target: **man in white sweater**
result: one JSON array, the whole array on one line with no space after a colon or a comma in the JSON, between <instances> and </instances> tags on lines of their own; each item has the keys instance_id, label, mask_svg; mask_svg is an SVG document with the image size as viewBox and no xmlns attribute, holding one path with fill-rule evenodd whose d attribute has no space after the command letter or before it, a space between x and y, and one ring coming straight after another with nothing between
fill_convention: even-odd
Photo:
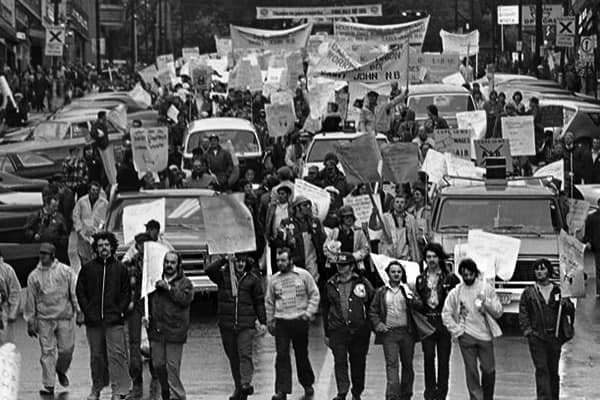
<instances>
[{"instance_id":1,"label":"man in white sweater","mask_svg":"<svg viewBox=\"0 0 600 400\"><path fill-rule=\"evenodd\" d=\"M501 331L495 320L502 315L502 306L494 289L484 280L479 278L479 271L475 262L471 259L465 259L460 262L458 271L462 278L463 282L455 287L449 294L445 302L442 313L443 322L454 338L458 339L465 366L466 383L471 400L492 400L494 395L495 375L495 364L493 344L493 338L501 335ZM478 368L478 360L483 374L480 380Z\"/></svg>"}]
</instances>

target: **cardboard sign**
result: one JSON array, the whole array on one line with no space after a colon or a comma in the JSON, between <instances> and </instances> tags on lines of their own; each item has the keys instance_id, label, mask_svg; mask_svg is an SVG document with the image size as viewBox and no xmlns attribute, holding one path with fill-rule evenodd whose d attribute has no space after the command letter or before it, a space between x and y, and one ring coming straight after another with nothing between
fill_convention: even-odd
<instances>
[{"instance_id":1,"label":"cardboard sign","mask_svg":"<svg viewBox=\"0 0 600 400\"><path fill-rule=\"evenodd\" d=\"M300 179L296 179L294 182L294 197L303 196L311 200L312 205L313 215L318 218L322 222L328 214L331 198L330 194L322 188Z\"/></svg>"},{"instance_id":2,"label":"cardboard sign","mask_svg":"<svg viewBox=\"0 0 600 400\"><path fill-rule=\"evenodd\" d=\"M134 87L129 93L129 95L133 100L142 105L148 108L152 105L152 99L150 94L142 87L140 83L137 83Z\"/></svg>"},{"instance_id":3,"label":"cardboard sign","mask_svg":"<svg viewBox=\"0 0 600 400\"><path fill-rule=\"evenodd\" d=\"M561 293L563 297L585 297L584 261L584 257L585 245L575 237L568 234L563 230L561 230L558 243L560 268L560 279Z\"/></svg>"},{"instance_id":4,"label":"cardboard sign","mask_svg":"<svg viewBox=\"0 0 600 400\"><path fill-rule=\"evenodd\" d=\"M296 116L293 102L288 102L284 104L279 103L265 104L265 114L269 135L272 137L279 137L284 136L293 131L295 127Z\"/></svg>"},{"instance_id":5,"label":"cardboard sign","mask_svg":"<svg viewBox=\"0 0 600 400\"><path fill-rule=\"evenodd\" d=\"M142 298L155 291L155 285L157 281L161 280L164 267L164 260L165 256L169 251L169 249L161 243L152 241L148 241L144 243L143 267L142 274L141 297Z\"/></svg>"},{"instance_id":6,"label":"cardboard sign","mask_svg":"<svg viewBox=\"0 0 600 400\"><path fill-rule=\"evenodd\" d=\"M204 65L197 65L196 63L192 63L191 68L190 66L192 82L198 89L203 90L211 90L211 79L213 71L211 67Z\"/></svg>"},{"instance_id":7,"label":"cardboard sign","mask_svg":"<svg viewBox=\"0 0 600 400\"><path fill-rule=\"evenodd\" d=\"M493 279L497 276L503 280L507 281L512 278L516 265L520 248L521 240L509 236L490 233L480 230L469 230L468 235L468 242L469 249L475 253L470 255L478 265L480 271L484 272L484 278Z\"/></svg>"},{"instance_id":8,"label":"cardboard sign","mask_svg":"<svg viewBox=\"0 0 600 400\"><path fill-rule=\"evenodd\" d=\"M474 111L460 112L456 113L457 123L459 129L469 129L473 131L473 139L484 139L487 127L487 116L485 111L480 110L478 111Z\"/></svg>"},{"instance_id":9,"label":"cardboard sign","mask_svg":"<svg viewBox=\"0 0 600 400\"><path fill-rule=\"evenodd\" d=\"M402 184L406 182L413 183L418 180L419 156L419 151L417 145L413 143L400 143L386 144L381 147L381 155L383 159L383 176L384 180Z\"/></svg>"},{"instance_id":10,"label":"cardboard sign","mask_svg":"<svg viewBox=\"0 0 600 400\"><path fill-rule=\"evenodd\" d=\"M207 243L208 241L209 254L230 254L238 252L247 252L256 250L256 244L254 228L252 217L249 210L244 203L241 195L234 194L221 195L208 197L204 196L200 198L206 231Z\"/></svg>"},{"instance_id":11,"label":"cardboard sign","mask_svg":"<svg viewBox=\"0 0 600 400\"><path fill-rule=\"evenodd\" d=\"M478 166L485 167L485 159L492 157L501 157L506 159L507 172L512 172L512 158L510 152L510 148L509 141L506 139L492 138L494 139L487 139L475 140L474 143L476 158L476 165Z\"/></svg>"},{"instance_id":12,"label":"cardboard sign","mask_svg":"<svg viewBox=\"0 0 600 400\"><path fill-rule=\"evenodd\" d=\"M123 234L123 243L128 244L132 242L137 234L146 231L145 224L149 221L153 219L159 222L161 226L165 227L165 211L166 203L164 198L162 198L157 200L124 207L122 216Z\"/></svg>"},{"instance_id":13,"label":"cardboard sign","mask_svg":"<svg viewBox=\"0 0 600 400\"><path fill-rule=\"evenodd\" d=\"M224 57L231 55L232 51L232 42L230 38L220 38L216 35L214 36L217 53L219 56Z\"/></svg>"},{"instance_id":14,"label":"cardboard sign","mask_svg":"<svg viewBox=\"0 0 600 400\"><path fill-rule=\"evenodd\" d=\"M304 24L293 28L284 30L266 30L242 27L233 25L230 25L231 39L233 49L246 49L250 48L259 49L283 49L285 50L305 48L312 29L312 24Z\"/></svg>"},{"instance_id":15,"label":"cardboard sign","mask_svg":"<svg viewBox=\"0 0 600 400\"><path fill-rule=\"evenodd\" d=\"M167 68L169 64L170 63L174 63L174 58L173 54L163 54L165 55L161 55L157 56L156 60L156 64L157 68L159 71Z\"/></svg>"},{"instance_id":16,"label":"cardboard sign","mask_svg":"<svg viewBox=\"0 0 600 400\"><path fill-rule=\"evenodd\" d=\"M562 159L542 167L535 172L532 176L539 177L550 176L561 181L561 186L564 187L565 178L564 175L564 160Z\"/></svg>"},{"instance_id":17,"label":"cardboard sign","mask_svg":"<svg viewBox=\"0 0 600 400\"><path fill-rule=\"evenodd\" d=\"M258 64L253 64L249 59L243 59L238 62L230 74L228 87L234 89L256 91L262 91L263 83L260 67Z\"/></svg>"},{"instance_id":18,"label":"cardboard sign","mask_svg":"<svg viewBox=\"0 0 600 400\"><path fill-rule=\"evenodd\" d=\"M441 130L439 129L434 131L435 149L439 152L449 152L460 158L471 160L471 130L457 129L445 129Z\"/></svg>"},{"instance_id":19,"label":"cardboard sign","mask_svg":"<svg viewBox=\"0 0 600 400\"><path fill-rule=\"evenodd\" d=\"M458 53L461 57L465 57L469 55L474 55L479 53L479 31L477 30L464 34L452 33L441 29L439 34L442 41L443 52L454 53Z\"/></svg>"},{"instance_id":20,"label":"cardboard sign","mask_svg":"<svg viewBox=\"0 0 600 400\"><path fill-rule=\"evenodd\" d=\"M445 175L448 174L446 160L443 154L433 149L428 149L425 159L421 167L421 171L425 172L428 176L428 180L434 184L439 185L441 184Z\"/></svg>"},{"instance_id":21,"label":"cardboard sign","mask_svg":"<svg viewBox=\"0 0 600 400\"><path fill-rule=\"evenodd\" d=\"M139 71L138 72L138 73L144 82L148 85L152 86L155 84L154 79L158 74L158 70L154 64L151 65Z\"/></svg>"},{"instance_id":22,"label":"cardboard sign","mask_svg":"<svg viewBox=\"0 0 600 400\"><path fill-rule=\"evenodd\" d=\"M511 154L513 156L527 156L536 154L533 116L529 115L527 116L516 116L512 117L506 116L501 118L502 130L502 134L503 138L508 139L510 144Z\"/></svg>"},{"instance_id":23,"label":"cardboard sign","mask_svg":"<svg viewBox=\"0 0 600 400\"><path fill-rule=\"evenodd\" d=\"M345 172L348 183L353 184L375 182L380 181L382 164L382 156L374 135L368 133L359 136L349 143L335 143L334 147Z\"/></svg>"},{"instance_id":24,"label":"cardboard sign","mask_svg":"<svg viewBox=\"0 0 600 400\"><path fill-rule=\"evenodd\" d=\"M269 67L267 71L265 82L263 85L263 95L268 98L274 93L278 91L287 89L287 83L286 78L288 75L286 68L275 68Z\"/></svg>"},{"instance_id":25,"label":"cardboard sign","mask_svg":"<svg viewBox=\"0 0 600 400\"><path fill-rule=\"evenodd\" d=\"M567 225L569 229L570 234L578 238L582 238L584 233L585 227L585 222L589 212L590 206L588 201L570 198L568 199L569 205L569 211L566 218Z\"/></svg>"},{"instance_id":26,"label":"cardboard sign","mask_svg":"<svg viewBox=\"0 0 600 400\"><path fill-rule=\"evenodd\" d=\"M392 45L401 45L406 44L422 46L429 23L430 16L421 19L405 23L390 25L374 25L337 21L334 22L334 33L335 37L338 42L365 43Z\"/></svg>"},{"instance_id":27,"label":"cardboard sign","mask_svg":"<svg viewBox=\"0 0 600 400\"><path fill-rule=\"evenodd\" d=\"M373 203L370 198L371 197L367 194L363 195L357 196L348 196L343 199L343 204L346 206L350 206L353 208L354 214L356 218L356 223L359 225L368 224L372 215L377 212L373 207ZM383 214L380 197L376 195L373 196L376 205L380 212L382 216Z\"/></svg>"},{"instance_id":28,"label":"cardboard sign","mask_svg":"<svg viewBox=\"0 0 600 400\"><path fill-rule=\"evenodd\" d=\"M168 127L154 127L150 128L133 128L130 130L131 136L131 144L135 169L142 175L147 172L160 172L167 168L168 154Z\"/></svg>"},{"instance_id":29,"label":"cardboard sign","mask_svg":"<svg viewBox=\"0 0 600 400\"><path fill-rule=\"evenodd\" d=\"M293 51L286 55L285 59L286 63L286 68L288 76L287 85L288 88L292 89L296 88L298 83L299 77L305 75L304 66L304 61L302 55L300 51Z\"/></svg>"},{"instance_id":30,"label":"cardboard sign","mask_svg":"<svg viewBox=\"0 0 600 400\"><path fill-rule=\"evenodd\" d=\"M446 161L447 174L451 176L463 177L467 177L481 179L485 173L485 169L478 167L476 167L472 161L459 158L449 153L443 153ZM467 186L471 184L468 180L452 180L450 183L454 186Z\"/></svg>"},{"instance_id":31,"label":"cardboard sign","mask_svg":"<svg viewBox=\"0 0 600 400\"><path fill-rule=\"evenodd\" d=\"M20 397L18 395L19 387L19 381L21 369L21 357L16 347L13 343L5 343L0 348L0 398L4 400L16 400Z\"/></svg>"},{"instance_id":32,"label":"cardboard sign","mask_svg":"<svg viewBox=\"0 0 600 400\"><path fill-rule=\"evenodd\" d=\"M199 47L191 47L187 48L185 47L183 48L182 49L182 58L187 61L189 62L190 59L195 58L200 56Z\"/></svg>"}]
</instances>

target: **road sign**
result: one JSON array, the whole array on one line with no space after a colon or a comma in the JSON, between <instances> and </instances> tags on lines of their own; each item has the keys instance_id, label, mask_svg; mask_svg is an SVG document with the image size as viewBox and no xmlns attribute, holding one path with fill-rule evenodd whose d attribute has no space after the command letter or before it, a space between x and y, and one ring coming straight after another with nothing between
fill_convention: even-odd
<instances>
[{"instance_id":1,"label":"road sign","mask_svg":"<svg viewBox=\"0 0 600 400\"><path fill-rule=\"evenodd\" d=\"M58 26L46 26L45 56L56 56L63 57L63 48L65 44L65 31L64 27Z\"/></svg>"},{"instance_id":2,"label":"road sign","mask_svg":"<svg viewBox=\"0 0 600 400\"><path fill-rule=\"evenodd\" d=\"M575 40L575 17L561 17L556 19L556 47L573 47Z\"/></svg>"},{"instance_id":3,"label":"road sign","mask_svg":"<svg viewBox=\"0 0 600 400\"><path fill-rule=\"evenodd\" d=\"M517 25L519 20L519 6L498 6L497 10L498 20L498 25Z\"/></svg>"},{"instance_id":4,"label":"road sign","mask_svg":"<svg viewBox=\"0 0 600 400\"><path fill-rule=\"evenodd\" d=\"M581 36L580 47L582 53L589 54L593 54L595 47L596 47L594 39L592 36L583 36L582 38Z\"/></svg>"}]
</instances>

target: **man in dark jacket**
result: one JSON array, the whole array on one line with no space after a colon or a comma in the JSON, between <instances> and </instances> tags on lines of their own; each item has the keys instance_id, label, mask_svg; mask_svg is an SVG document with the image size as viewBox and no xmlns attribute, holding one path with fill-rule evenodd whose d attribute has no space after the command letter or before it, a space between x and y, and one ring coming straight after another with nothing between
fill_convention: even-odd
<instances>
[{"instance_id":1,"label":"man in dark jacket","mask_svg":"<svg viewBox=\"0 0 600 400\"><path fill-rule=\"evenodd\" d=\"M246 400L254 391L251 384L253 372L253 341L257 328L261 335L266 333L266 315L262 283L259 273L253 267L252 258L245 254L238 254L233 258L218 260L210 264L206 271L207 275L218 287L218 309L219 325L224 349L229 361L235 385L235 391L229 400Z\"/></svg>"},{"instance_id":2,"label":"man in dark jacket","mask_svg":"<svg viewBox=\"0 0 600 400\"><path fill-rule=\"evenodd\" d=\"M344 174L337 167L339 161L337 156L333 153L329 153L325 155L324 162L324 169L320 171L317 181L319 186L323 188L330 186L334 187L339 191L339 195L336 199L336 201L332 206L336 209L341 207L344 196L345 197L351 192L352 186L348 183Z\"/></svg>"},{"instance_id":3,"label":"man in dark jacket","mask_svg":"<svg viewBox=\"0 0 600 400\"><path fill-rule=\"evenodd\" d=\"M69 262L67 251L69 233L66 221L63 215L57 211L59 206L59 201L57 197L50 195L45 195L43 201L44 205L42 209L29 216L24 227L25 233L25 240L31 242L48 242L53 244L56 249L55 255L60 262L65 263Z\"/></svg>"},{"instance_id":4,"label":"man in dark jacket","mask_svg":"<svg viewBox=\"0 0 600 400\"><path fill-rule=\"evenodd\" d=\"M599 207L596 211L588 216L585 223L585 234L582 240L592 252L594 254L596 278L596 298L600 298L600 198L597 203Z\"/></svg>"},{"instance_id":5,"label":"man in dark jacket","mask_svg":"<svg viewBox=\"0 0 600 400\"><path fill-rule=\"evenodd\" d=\"M233 162L231 154L227 150L223 149L219 143L219 137L215 135L211 135L209 139L209 148L204 155L209 165L210 172L214 174L217 178L219 185L223 188L227 187L229 178L233 170Z\"/></svg>"},{"instance_id":6,"label":"man in dark jacket","mask_svg":"<svg viewBox=\"0 0 600 400\"><path fill-rule=\"evenodd\" d=\"M184 275L181 257L176 252L170 252L165 255L162 279L155 283L156 290L150 296L150 318L147 323L152 359L152 366L160 382L163 400L175 399L180 400L187 398L180 378L180 369L183 349L190 325L190 306L193 300L194 294L193 286L190 280Z\"/></svg>"},{"instance_id":7,"label":"man in dark jacket","mask_svg":"<svg viewBox=\"0 0 600 400\"><path fill-rule=\"evenodd\" d=\"M425 389L424 400L445 400L448 392L449 367L451 348L451 335L443 324L441 316L441 312L448 293L460 282L457 276L447 270L446 264L447 256L444 252L442 246L436 243L428 243L423 250L423 258L427 265L423 273L417 277L415 287L417 309L425 315L428 321L436 330L433 334L422 340L422 348L424 356ZM436 378L436 347L437 349L437 381Z\"/></svg>"},{"instance_id":8,"label":"man in dark jacket","mask_svg":"<svg viewBox=\"0 0 600 400\"><path fill-rule=\"evenodd\" d=\"M114 257L118 243L113 233L109 232L101 232L94 235L92 246L97 257L83 266L78 277L76 288L77 299L83 314L83 320L78 316L78 323L85 323L88 342L90 350L90 366L92 381L92 388L87 400L98 400L102 389L111 383L112 393L112 400L124 399L128 393L130 382L128 368L128 360L125 340L124 319L130 300L130 283L127 269Z\"/></svg>"},{"instance_id":9,"label":"man in dark jacket","mask_svg":"<svg viewBox=\"0 0 600 400\"><path fill-rule=\"evenodd\" d=\"M359 400L365 386L366 357L368 352L371 328L368 316L368 312L374 293L374 289L368 280L354 272L355 264L354 258L351 253L342 252L334 256L330 256L330 263L337 266L337 273L327 281L322 299L323 316L326 341L331 349L335 360L335 372L338 394L334 400L345 400L350 387L350 382L348 378L348 357L350 362L352 386L352 400Z\"/></svg>"},{"instance_id":10,"label":"man in dark jacket","mask_svg":"<svg viewBox=\"0 0 600 400\"><path fill-rule=\"evenodd\" d=\"M519 306L519 322L522 332L528 339L531 356L535 369L535 375L537 399L546 400L558 400L560 383L559 366L561 347L564 342L564 338L560 333L556 336L556 330L559 308L562 302L561 314L570 318L574 318L574 305L568 298L562 298L560 287L550 281L552 266L548 259L535 260L534 269L536 284L526 288L522 293Z\"/></svg>"}]
</instances>

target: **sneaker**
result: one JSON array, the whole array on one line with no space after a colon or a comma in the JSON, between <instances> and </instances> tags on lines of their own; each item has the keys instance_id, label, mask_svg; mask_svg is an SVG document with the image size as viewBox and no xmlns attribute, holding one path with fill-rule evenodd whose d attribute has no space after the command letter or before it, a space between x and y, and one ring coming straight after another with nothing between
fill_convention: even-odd
<instances>
[{"instance_id":1,"label":"sneaker","mask_svg":"<svg viewBox=\"0 0 600 400\"><path fill-rule=\"evenodd\" d=\"M100 396L100 391L97 391L93 389L92 390L89 395L88 394L87 400L99 400Z\"/></svg>"},{"instance_id":2,"label":"sneaker","mask_svg":"<svg viewBox=\"0 0 600 400\"><path fill-rule=\"evenodd\" d=\"M361 396L359 395L352 395L352 400L361 400Z\"/></svg>"},{"instance_id":3,"label":"sneaker","mask_svg":"<svg viewBox=\"0 0 600 400\"><path fill-rule=\"evenodd\" d=\"M248 384L244 384L246 385L242 385L241 392L244 395L249 396L247 395L251 395L254 393L254 389L252 385Z\"/></svg>"},{"instance_id":4,"label":"sneaker","mask_svg":"<svg viewBox=\"0 0 600 400\"><path fill-rule=\"evenodd\" d=\"M58 371L57 369L56 372L58 379L59 382L62 387L68 387L70 383L68 378L66 374Z\"/></svg>"},{"instance_id":5,"label":"sneaker","mask_svg":"<svg viewBox=\"0 0 600 400\"><path fill-rule=\"evenodd\" d=\"M44 386L44 388L39 390L39 394L42 396L53 396L54 394L54 387L48 386Z\"/></svg>"},{"instance_id":6,"label":"sneaker","mask_svg":"<svg viewBox=\"0 0 600 400\"><path fill-rule=\"evenodd\" d=\"M315 391L314 393L314 389L312 385L308 386L305 386L304 389L305 393L304 397L305 399L309 399L313 398Z\"/></svg>"},{"instance_id":7,"label":"sneaker","mask_svg":"<svg viewBox=\"0 0 600 400\"><path fill-rule=\"evenodd\" d=\"M279 392L275 394L274 394L271 400L287 400L287 394Z\"/></svg>"}]
</instances>

